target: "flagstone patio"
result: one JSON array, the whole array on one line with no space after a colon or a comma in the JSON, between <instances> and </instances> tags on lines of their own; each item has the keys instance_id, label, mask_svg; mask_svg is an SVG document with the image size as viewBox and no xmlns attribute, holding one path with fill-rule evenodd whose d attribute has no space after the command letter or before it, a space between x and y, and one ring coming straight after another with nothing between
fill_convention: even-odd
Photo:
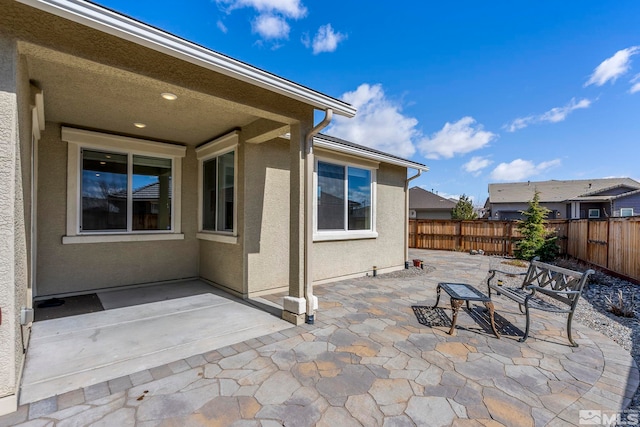
<instances>
[{"instance_id":1,"label":"flagstone patio","mask_svg":"<svg viewBox=\"0 0 640 427\"><path fill-rule=\"evenodd\" d=\"M265 426L463 426L552 426L579 425L580 410L602 411L611 414L625 410L639 383L638 369L628 353L606 337L579 324L573 324L578 348L568 346L563 317L534 314L531 337L524 344L508 333L498 340L478 319L479 310L461 310L455 336L447 335L448 325L431 327L420 324L411 306L429 306L435 302L435 289L439 281L466 282L480 287L489 265L488 257L451 252L422 251L417 255L436 270L426 275L409 278L368 277L314 287L320 302L315 324L299 326L192 357L22 406L16 413L0 418L0 425L43 426ZM524 318L512 303L495 297L496 313L516 327L522 327ZM447 314L451 314L447 304L441 303Z\"/></svg>"}]
</instances>

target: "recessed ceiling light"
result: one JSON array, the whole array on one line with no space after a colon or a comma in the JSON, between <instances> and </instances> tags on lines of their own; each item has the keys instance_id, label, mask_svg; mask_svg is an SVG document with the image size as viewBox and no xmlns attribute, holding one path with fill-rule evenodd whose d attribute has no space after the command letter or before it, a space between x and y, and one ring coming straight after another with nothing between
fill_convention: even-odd
<instances>
[{"instance_id":1,"label":"recessed ceiling light","mask_svg":"<svg viewBox=\"0 0 640 427\"><path fill-rule=\"evenodd\" d=\"M135 127L140 128L145 128L146 126L146 124L138 122L134 122L136 123L133 123Z\"/></svg>"},{"instance_id":2,"label":"recessed ceiling light","mask_svg":"<svg viewBox=\"0 0 640 427\"><path fill-rule=\"evenodd\" d=\"M100 174L98 173L96 173L96 177L100 177Z\"/></svg>"},{"instance_id":3,"label":"recessed ceiling light","mask_svg":"<svg viewBox=\"0 0 640 427\"><path fill-rule=\"evenodd\" d=\"M106 162L104 161L100 161L100 165L106 165Z\"/></svg>"},{"instance_id":4,"label":"recessed ceiling light","mask_svg":"<svg viewBox=\"0 0 640 427\"><path fill-rule=\"evenodd\" d=\"M170 93L166 92L168 93L162 93L161 95L164 99L172 101L177 99L177 95L173 94L174 93Z\"/></svg>"}]
</instances>

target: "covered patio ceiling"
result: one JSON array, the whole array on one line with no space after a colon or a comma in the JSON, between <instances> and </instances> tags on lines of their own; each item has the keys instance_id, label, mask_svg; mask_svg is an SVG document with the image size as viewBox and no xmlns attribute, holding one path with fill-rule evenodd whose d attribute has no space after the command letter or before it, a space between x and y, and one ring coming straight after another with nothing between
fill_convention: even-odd
<instances>
[{"instance_id":1,"label":"covered patio ceiling","mask_svg":"<svg viewBox=\"0 0 640 427\"><path fill-rule=\"evenodd\" d=\"M284 126L289 119L262 110L121 69L108 66L31 44L23 43L20 51L24 54L29 80L44 92L45 120L71 126L194 146L207 142L234 129L241 128L261 119L280 122ZM177 100L167 100L161 96L166 93L177 95ZM136 127L134 123L145 124L143 128Z\"/></svg>"}]
</instances>

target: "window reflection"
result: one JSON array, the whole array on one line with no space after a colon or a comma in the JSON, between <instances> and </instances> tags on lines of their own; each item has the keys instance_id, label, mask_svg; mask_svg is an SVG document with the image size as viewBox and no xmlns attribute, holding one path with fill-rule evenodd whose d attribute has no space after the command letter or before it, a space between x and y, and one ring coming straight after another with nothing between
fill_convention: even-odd
<instances>
[{"instance_id":1,"label":"window reflection","mask_svg":"<svg viewBox=\"0 0 640 427\"><path fill-rule=\"evenodd\" d=\"M317 173L318 180L317 197L317 226L318 230L345 230L344 220L345 216L344 211L345 190L344 186L345 172L344 166L336 165L322 162L318 162Z\"/></svg>"},{"instance_id":2,"label":"window reflection","mask_svg":"<svg viewBox=\"0 0 640 427\"><path fill-rule=\"evenodd\" d=\"M132 220L132 230L171 230L171 159L165 159L134 155L133 161Z\"/></svg>"},{"instance_id":3,"label":"window reflection","mask_svg":"<svg viewBox=\"0 0 640 427\"><path fill-rule=\"evenodd\" d=\"M348 167L348 230L369 230L371 227L371 171L357 168Z\"/></svg>"},{"instance_id":4,"label":"window reflection","mask_svg":"<svg viewBox=\"0 0 640 427\"><path fill-rule=\"evenodd\" d=\"M82 223L81 227L83 231L106 230L127 230L127 169L128 155L109 153L90 150L82 150Z\"/></svg>"}]
</instances>

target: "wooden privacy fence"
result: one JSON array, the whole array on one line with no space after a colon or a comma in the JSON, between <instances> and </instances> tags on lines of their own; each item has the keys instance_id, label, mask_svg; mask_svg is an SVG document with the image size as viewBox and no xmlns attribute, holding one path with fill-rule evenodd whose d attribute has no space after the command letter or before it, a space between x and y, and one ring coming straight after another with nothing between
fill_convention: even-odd
<instances>
[{"instance_id":1,"label":"wooden privacy fence","mask_svg":"<svg viewBox=\"0 0 640 427\"><path fill-rule=\"evenodd\" d=\"M640 216L631 218L611 218L604 220L549 220L546 228L557 235L561 254L565 254L640 282ZM409 244L412 248L461 251L482 250L488 254L513 256L517 242L523 238L517 228L517 223L513 221L467 220L410 220L409 229Z\"/></svg>"},{"instance_id":2,"label":"wooden privacy fence","mask_svg":"<svg viewBox=\"0 0 640 427\"><path fill-rule=\"evenodd\" d=\"M455 250L459 251L482 250L488 254L512 256L514 252L515 244L523 238L517 227L517 223L513 221L465 220L410 220L409 231L409 239L410 247L424 249ZM548 231L555 231L559 237L558 242L561 248L561 252L565 254L566 248L568 222L564 220L553 220L548 222L547 227Z\"/></svg>"}]
</instances>

